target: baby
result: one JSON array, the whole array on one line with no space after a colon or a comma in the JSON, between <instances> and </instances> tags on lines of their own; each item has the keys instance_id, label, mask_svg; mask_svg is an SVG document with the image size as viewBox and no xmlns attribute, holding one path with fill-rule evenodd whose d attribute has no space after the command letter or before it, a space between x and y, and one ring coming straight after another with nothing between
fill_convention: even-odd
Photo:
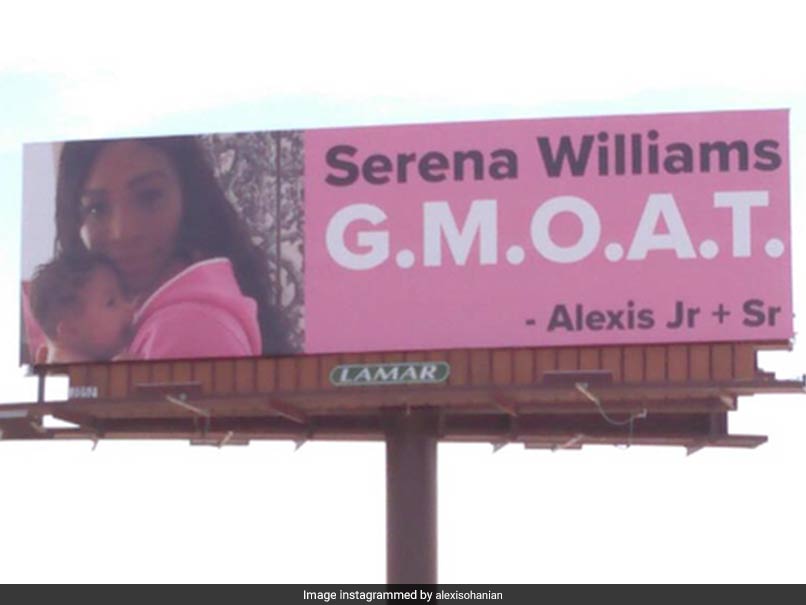
<instances>
[{"instance_id":1,"label":"baby","mask_svg":"<svg viewBox=\"0 0 806 605\"><path fill-rule=\"evenodd\" d=\"M36 363L61 363L108 360L123 352L132 335L133 306L124 298L118 273L114 265L104 257L88 253L80 255L58 256L48 263L38 267L30 287L30 301L32 313L47 337L47 349L42 347L35 354Z\"/></svg>"}]
</instances>

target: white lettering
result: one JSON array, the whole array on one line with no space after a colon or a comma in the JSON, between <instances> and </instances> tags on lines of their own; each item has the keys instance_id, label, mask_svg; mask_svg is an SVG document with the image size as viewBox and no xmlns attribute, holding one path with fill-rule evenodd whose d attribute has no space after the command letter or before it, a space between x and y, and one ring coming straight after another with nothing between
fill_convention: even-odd
<instances>
[{"instance_id":1,"label":"white lettering","mask_svg":"<svg viewBox=\"0 0 806 605\"><path fill-rule=\"evenodd\" d=\"M433 381L436 379L437 365L432 364L422 366L419 379L422 381Z\"/></svg>"},{"instance_id":2,"label":"white lettering","mask_svg":"<svg viewBox=\"0 0 806 605\"><path fill-rule=\"evenodd\" d=\"M398 375L399 367L395 366L389 367L379 366L376 370L374 379L375 381L394 380L398 380Z\"/></svg>"},{"instance_id":3,"label":"white lettering","mask_svg":"<svg viewBox=\"0 0 806 605\"><path fill-rule=\"evenodd\" d=\"M548 200L534 213L531 223L531 236L533 244L537 251L547 259L559 263L570 263L577 262L587 257L596 247L599 241L601 230L601 225L598 214L593 206L584 199L573 196L558 196ZM560 246L553 241L550 234L550 225L555 216L564 212L569 212L575 215L580 221L582 225L582 234L577 242L568 246Z\"/></svg>"},{"instance_id":4,"label":"white lettering","mask_svg":"<svg viewBox=\"0 0 806 605\"><path fill-rule=\"evenodd\" d=\"M409 366L400 376L400 380L417 380L417 374L416 370L413 366Z\"/></svg>"},{"instance_id":5,"label":"white lettering","mask_svg":"<svg viewBox=\"0 0 806 605\"><path fill-rule=\"evenodd\" d=\"M364 367L359 371L353 379L354 382L366 381L367 382L371 380L372 378L369 367Z\"/></svg>"},{"instance_id":6,"label":"white lettering","mask_svg":"<svg viewBox=\"0 0 806 605\"><path fill-rule=\"evenodd\" d=\"M480 264L485 265L495 264L497 260L497 200L474 200L461 231L457 226L448 202L443 201L425 202L424 207L424 266L437 267L442 265L442 251L441 240L443 235L456 264L462 266L466 264L472 246L477 237L480 241L479 250Z\"/></svg>"},{"instance_id":7,"label":"white lettering","mask_svg":"<svg viewBox=\"0 0 806 605\"><path fill-rule=\"evenodd\" d=\"M350 250L345 243L345 233L348 227L355 221L364 220L376 226L386 220L387 216L380 208L369 204L355 204L340 209L331 219L326 230L326 245L332 259L344 268L355 270L366 270L374 268L386 261L389 255L389 238L388 231L360 231L357 235L357 244L368 249L365 253L358 253Z\"/></svg>"},{"instance_id":8,"label":"white lettering","mask_svg":"<svg viewBox=\"0 0 806 605\"><path fill-rule=\"evenodd\" d=\"M644 260L648 252L658 250L673 250L679 259L692 259L697 257L690 238L674 198L671 194L650 194L627 256L627 260ZM668 229L666 234L655 232L662 217Z\"/></svg>"},{"instance_id":9,"label":"white lettering","mask_svg":"<svg viewBox=\"0 0 806 605\"><path fill-rule=\"evenodd\" d=\"M769 203L769 191L735 191L733 192L716 192L714 196L714 208L730 208L732 212L733 257L751 257L751 207L767 207Z\"/></svg>"}]
</instances>

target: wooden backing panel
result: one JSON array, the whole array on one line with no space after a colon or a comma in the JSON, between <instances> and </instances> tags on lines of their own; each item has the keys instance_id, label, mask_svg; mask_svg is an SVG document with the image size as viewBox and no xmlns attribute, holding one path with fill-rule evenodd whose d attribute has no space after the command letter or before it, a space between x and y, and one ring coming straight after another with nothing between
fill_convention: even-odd
<instances>
[{"instance_id":1,"label":"wooden backing panel","mask_svg":"<svg viewBox=\"0 0 806 605\"><path fill-rule=\"evenodd\" d=\"M433 350L426 353L425 357L427 361L448 362L448 351L442 350ZM448 386L448 382L446 380L445 382L439 383L433 385L434 388L443 388Z\"/></svg>"},{"instance_id":2,"label":"wooden backing panel","mask_svg":"<svg viewBox=\"0 0 806 605\"><path fill-rule=\"evenodd\" d=\"M135 363L130 366L130 385L132 389L136 391L138 385L153 384L151 377L150 367L148 363Z\"/></svg>"},{"instance_id":3,"label":"wooden backing panel","mask_svg":"<svg viewBox=\"0 0 806 605\"><path fill-rule=\"evenodd\" d=\"M299 389L310 390L318 389L320 385L319 380L319 358L314 356L304 356L306 357L297 358L299 367Z\"/></svg>"},{"instance_id":4,"label":"wooden backing panel","mask_svg":"<svg viewBox=\"0 0 806 605\"><path fill-rule=\"evenodd\" d=\"M469 368L469 351L462 349L458 350L452 350L448 352L448 362L450 365L450 374L448 384L452 386L466 386L469 382L468 372Z\"/></svg>"},{"instance_id":5,"label":"wooden backing panel","mask_svg":"<svg viewBox=\"0 0 806 605\"><path fill-rule=\"evenodd\" d=\"M470 372L471 384L476 385L482 385L491 383L491 369L490 352L486 350L472 350L470 353Z\"/></svg>"},{"instance_id":6,"label":"wooden backing panel","mask_svg":"<svg viewBox=\"0 0 806 605\"><path fill-rule=\"evenodd\" d=\"M667 380L667 365L666 348L662 346L649 346L645 348L646 356L645 380L649 382L660 382Z\"/></svg>"},{"instance_id":7,"label":"wooden backing panel","mask_svg":"<svg viewBox=\"0 0 806 605\"><path fill-rule=\"evenodd\" d=\"M622 348L613 346L603 348L601 355L602 359L601 368L611 372L614 383L621 383L623 379Z\"/></svg>"},{"instance_id":8,"label":"wooden backing panel","mask_svg":"<svg viewBox=\"0 0 806 605\"><path fill-rule=\"evenodd\" d=\"M401 352L392 352L384 354L384 361L388 363L395 363L404 361L406 359L405 355Z\"/></svg>"},{"instance_id":9,"label":"wooden backing panel","mask_svg":"<svg viewBox=\"0 0 806 605\"><path fill-rule=\"evenodd\" d=\"M690 355L690 379L693 381L706 381L711 379L710 348L708 345L692 345L689 347Z\"/></svg>"},{"instance_id":10,"label":"wooden backing panel","mask_svg":"<svg viewBox=\"0 0 806 605\"><path fill-rule=\"evenodd\" d=\"M222 394L231 394L235 392L235 379L234 360L222 360L213 362L213 369L214 375L213 380L214 392Z\"/></svg>"},{"instance_id":11,"label":"wooden backing panel","mask_svg":"<svg viewBox=\"0 0 806 605\"><path fill-rule=\"evenodd\" d=\"M554 349L538 349L536 352L536 374L535 378L537 382L542 381L543 375L547 372L553 371L557 369L557 351Z\"/></svg>"},{"instance_id":12,"label":"wooden backing panel","mask_svg":"<svg viewBox=\"0 0 806 605\"><path fill-rule=\"evenodd\" d=\"M200 361L196 362L193 362L192 367L193 381L200 383L202 394L209 394L213 392L213 366L212 362L206 361Z\"/></svg>"},{"instance_id":13,"label":"wooden backing panel","mask_svg":"<svg viewBox=\"0 0 806 605\"><path fill-rule=\"evenodd\" d=\"M601 369L601 360L600 349L596 348L586 347L580 350L579 361L579 369L584 370L597 370Z\"/></svg>"},{"instance_id":14,"label":"wooden backing panel","mask_svg":"<svg viewBox=\"0 0 806 605\"><path fill-rule=\"evenodd\" d=\"M364 363L384 363L385 361L383 354L379 353L368 353L363 356Z\"/></svg>"},{"instance_id":15,"label":"wooden backing panel","mask_svg":"<svg viewBox=\"0 0 806 605\"><path fill-rule=\"evenodd\" d=\"M68 370L69 382L70 387L83 386L88 386L89 384L88 366L84 365L73 365L75 366L70 366Z\"/></svg>"},{"instance_id":16,"label":"wooden backing panel","mask_svg":"<svg viewBox=\"0 0 806 605\"><path fill-rule=\"evenodd\" d=\"M512 382L512 351L507 349L497 350L492 352L492 380L495 385L510 385Z\"/></svg>"},{"instance_id":17,"label":"wooden backing panel","mask_svg":"<svg viewBox=\"0 0 806 605\"><path fill-rule=\"evenodd\" d=\"M175 362L172 369L173 381L177 383L188 383L193 381L192 366L190 362Z\"/></svg>"},{"instance_id":18,"label":"wooden backing panel","mask_svg":"<svg viewBox=\"0 0 806 605\"><path fill-rule=\"evenodd\" d=\"M439 361L448 362L448 351L442 350L431 350L426 355L426 359L429 361Z\"/></svg>"},{"instance_id":19,"label":"wooden backing panel","mask_svg":"<svg viewBox=\"0 0 806 605\"><path fill-rule=\"evenodd\" d=\"M299 380L298 374L299 370L298 359L286 357L277 359L277 383L278 389L284 391L297 389Z\"/></svg>"},{"instance_id":20,"label":"wooden backing panel","mask_svg":"<svg viewBox=\"0 0 806 605\"><path fill-rule=\"evenodd\" d=\"M629 383L643 382L645 380L644 375L644 352L643 347L637 346L628 346L624 348L624 382Z\"/></svg>"},{"instance_id":21,"label":"wooden backing panel","mask_svg":"<svg viewBox=\"0 0 806 605\"><path fill-rule=\"evenodd\" d=\"M733 346L728 344L719 344L711 347L711 370L713 373L712 379L716 380L733 380Z\"/></svg>"},{"instance_id":22,"label":"wooden backing panel","mask_svg":"<svg viewBox=\"0 0 806 605\"><path fill-rule=\"evenodd\" d=\"M516 384L532 384L535 380L534 372L535 368L535 351L531 349L518 349L513 354L514 358L513 363L513 379Z\"/></svg>"},{"instance_id":23,"label":"wooden backing panel","mask_svg":"<svg viewBox=\"0 0 806 605\"><path fill-rule=\"evenodd\" d=\"M328 355L322 357L320 362L319 373L320 388L327 389L332 389L337 388L330 382L330 374L333 369L340 364L340 357L337 355Z\"/></svg>"},{"instance_id":24,"label":"wooden backing panel","mask_svg":"<svg viewBox=\"0 0 806 605\"><path fill-rule=\"evenodd\" d=\"M109 385L108 396L116 398L126 397L129 393L130 389L129 380L129 368L127 363L119 363L110 366Z\"/></svg>"},{"instance_id":25,"label":"wooden backing panel","mask_svg":"<svg viewBox=\"0 0 806 605\"><path fill-rule=\"evenodd\" d=\"M239 359L235 361L235 383L234 388L237 393L250 393L256 390L256 359Z\"/></svg>"},{"instance_id":26,"label":"wooden backing panel","mask_svg":"<svg viewBox=\"0 0 806 605\"><path fill-rule=\"evenodd\" d=\"M734 374L733 347L728 344L718 344L711 347L712 377L714 380L721 381L731 380Z\"/></svg>"},{"instance_id":27,"label":"wooden backing panel","mask_svg":"<svg viewBox=\"0 0 806 605\"><path fill-rule=\"evenodd\" d=\"M277 388L276 371L277 360L272 358L265 358L256 360L256 383L257 391L261 393L268 393L272 392Z\"/></svg>"},{"instance_id":28,"label":"wooden backing panel","mask_svg":"<svg viewBox=\"0 0 806 605\"><path fill-rule=\"evenodd\" d=\"M557 361L558 365L557 369L561 371L573 371L579 369L579 348L562 348L558 350Z\"/></svg>"},{"instance_id":29,"label":"wooden backing panel","mask_svg":"<svg viewBox=\"0 0 806 605\"><path fill-rule=\"evenodd\" d=\"M99 397L103 398L108 396L109 370L109 365L103 364L94 364L87 367L87 376L88 384L97 387Z\"/></svg>"},{"instance_id":30,"label":"wooden backing panel","mask_svg":"<svg viewBox=\"0 0 806 605\"><path fill-rule=\"evenodd\" d=\"M151 366L151 379L153 383L157 383L166 384L172 382L172 372L171 363L167 362L152 362Z\"/></svg>"},{"instance_id":31,"label":"wooden backing panel","mask_svg":"<svg viewBox=\"0 0 806 605\"><path fill-rule=\"evenodd\" d=\"M668 380L672 382L683 382L688 380L689 372L688 348L684 345L670 345L667 350L668 362Z\"/></svg>"},{"instance_id":32,"label":"wooden backing panel","mask_svg":"<svg viewBox=\"0 0 806 605\"><path fill-rule=\"evenodd\" d=\"M734 354L734 375L737 380L751 380L755 378L756 370L756 351L752 344L736 344Z\"/></svg>"}]
</instances>

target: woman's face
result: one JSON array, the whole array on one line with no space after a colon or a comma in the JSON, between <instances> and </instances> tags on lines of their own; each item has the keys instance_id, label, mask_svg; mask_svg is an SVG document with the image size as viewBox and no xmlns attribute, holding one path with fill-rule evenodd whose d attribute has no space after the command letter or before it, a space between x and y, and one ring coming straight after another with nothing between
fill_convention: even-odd
<instances>
[{"instance_id":1,"label":"woman's face","mask_svg":"<svg viewBox=\"0 0 806 605\"><path fill-rule=\"evenodd\" d=\"M181 185L173 163L168 155L156 148L137 141L121 141L108 144L101 150L90 171L80 198L81 225L80 236L85 246L110 258L119 269L128 292L135 295L148 292L159 284L172 264L183 210Z\"/></svg>"}]
</instances>

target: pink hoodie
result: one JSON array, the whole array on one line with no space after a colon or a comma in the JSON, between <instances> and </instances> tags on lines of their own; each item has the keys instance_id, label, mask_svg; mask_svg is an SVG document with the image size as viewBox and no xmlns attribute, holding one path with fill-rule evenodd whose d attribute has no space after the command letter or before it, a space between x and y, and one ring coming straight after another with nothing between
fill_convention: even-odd
<instances>
[{"instance_id":1,"label":"pink hoodie","mask_svg":"<svg viewBox=\"0 0 806 605\"><path fill-rule=\"evenodd\" d=\"M135 336L129 348L129 357L143 359L230 357L256 356L262 354L261 337L257 316L257 306L254 300L243 295L235 278L231 263L227 258L213 258L193 264L166 282L143 303L135 315L134 325Z\"/></svg>"}]
</instances>

